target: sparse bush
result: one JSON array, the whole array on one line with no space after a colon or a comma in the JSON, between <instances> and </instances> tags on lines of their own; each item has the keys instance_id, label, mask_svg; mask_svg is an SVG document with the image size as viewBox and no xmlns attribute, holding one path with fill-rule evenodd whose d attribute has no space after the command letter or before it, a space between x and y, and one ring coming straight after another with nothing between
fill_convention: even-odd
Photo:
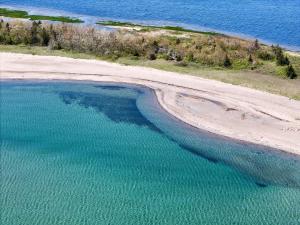
<instances>
[{"instance_id":1,"label":"sparse bush","mask_svg":"<svg viewBox=\"0 0 300 225\"><path fill-rule=\"evenodd\" d=\"M155 53L149 53L147 58L150 60L156 60L156 58L157 58Z\"/></svg>"},{"instance_id":2,"label":"sparse bush","mask_svg":"<svg viewBox=\"0 0 300 225\"><path fill-rule=\"evenodd\" d=\"M258 51L257 53L257 57L263 60L267 60L265 61L269 60L273 60L274 59L274 55L273 55L270 53L266 51Z\"/></svg>"},{"instance_id":3,"label":"sparse bush","mask_svg":"<svg viewBox=\"0 0 300 225\"><path fill-rule=\"evenodd\" d=\"M181 67L187 67L188 65L189 64L185 61L179 61L181 62L176 62L175 65Z\"/></svg>"},{"instance_id":4,"label":"sparse bush","mask_svg":"<svg viewBox=\"0 0 300 225\"><path fill-rule=\"evenodd\" d=\"M232 64L228 56L229 55L226 55L224 61L223 66L227 68L230 67L231 67Z\"/></svg>"},{"instance_id":5,"label":"sparse bush","mask_svg":"<svg viewBox=\"0 0 300 225\"><path fill-rule=\"evenodd\" d=\"M293 79L297 78L297 75L292 65L288 65L286 69L286 76L291 79Z\"/></svg>"},{"instance_id":6,"label":"sparse bush","mask_svg":"<svg viewBox=\"0 0 300 225\"><path fill-rule=\"evenodd\" d=\"M188 52L185 57L185 60L189 62L193 62L194 60L194 56L192 52Z\"/></svg>"},{"instance_id":7,"label":"sparse bush","mask_svg":"<svg viewBox=\"0 0 300 225\"><path fill-rule=\"evenodd\" d=\"M250 53L248 60L248 61L251 65L253 63L253 59L251 54Z\"/></svg>"},{"instance_id":8,"label":"sparse bush","mask_svg":"<svg viewBox=\"0 0 300 225\"><path fill-rule=\"evenodd\" d=\"M290 64L289 60L287 56L284 56L282 49L283 48L281 48L277 45L278 46L273 47L275 46L272 46L272 49L275 54L276 60L276 64L280 66L288 65Z\"/></svg>"}]
</instances>

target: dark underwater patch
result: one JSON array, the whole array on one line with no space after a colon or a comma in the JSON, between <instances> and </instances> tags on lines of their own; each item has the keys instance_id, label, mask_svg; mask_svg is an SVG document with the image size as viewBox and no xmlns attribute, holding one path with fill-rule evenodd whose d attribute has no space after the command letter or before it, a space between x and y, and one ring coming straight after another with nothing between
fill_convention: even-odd
<instances>
[{"instance_id":1,"label":"dark underwater patch","mask_svg":"<svg viewBox=\"0 0 300 225\"><path fill-rule=\"evenodd\" d=\"M268 186L267 184L259 183L260 182L255 182L255 184L259 187L260 187L264 188Z\"/></svg>"},{"instance_id":2,"label":"dark underwater patch","mask_svg":"<svg viewBox=\"0 0 300 225\"><path fill-rule=\"evenodd\" d=\"M104 114L111 120L117 123L128 123L146 127L157 132L161 133L160 129L155 126L141 114L136 105L136 99L134 98L113 96L101 94L94 93L80 92L68 91L64 91L59 93L60 97L65 104L69 104L76 103L81 106L87 108L93 108L100 112Z\"/></svg>"},{"instance_id":3,"label":"dark underwater patch","mask_svg":"<svg viewBox=\"0 0 300 225\"><path fill-rule=\"evenodd\" d=\"M196 149L189 146L183 144L179 144L180 147L195 155L205 159L209 161L210 162L214 163L218 163L219 161L215 158L214 158L202 153Z\"/></svg>"},{"instance_id":4,"label":"dark underwater patch","mask_svg":"<svg viewBox=\"0 0 300 225\"><path fill-rule=\"evenodd\" d=\"M117 90L115 91L126 89L126 87L111 85L94 85L95 88L100 88L104 90L113 90L111 91Z\"/></svg>"}]
</instances>

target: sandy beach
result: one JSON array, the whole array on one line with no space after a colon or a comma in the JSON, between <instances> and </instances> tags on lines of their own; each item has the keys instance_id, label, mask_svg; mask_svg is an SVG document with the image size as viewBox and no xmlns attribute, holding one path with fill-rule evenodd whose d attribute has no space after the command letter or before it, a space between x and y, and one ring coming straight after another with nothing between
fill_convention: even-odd
<instances>
[{"instance_id":1,"label":"sandy beach","mask_svg":"<svg viewBox=\"0 0 300 225\"><path fill-rule=\"evenodd\" d=\"M177 118L196 127L224 136L258 144L269 146L291 153L300 155L300 101L293 100L289 98L268 93L247 88L192 76L157 70L148 68L120 65L102 61L66 58L53 56L39 56L10 53L0 53L1 63L1 79L46 79L69 80L84 80L118 82L123 82L144 85L154 90L162 107Z\"/></svg>"}]
</instances>

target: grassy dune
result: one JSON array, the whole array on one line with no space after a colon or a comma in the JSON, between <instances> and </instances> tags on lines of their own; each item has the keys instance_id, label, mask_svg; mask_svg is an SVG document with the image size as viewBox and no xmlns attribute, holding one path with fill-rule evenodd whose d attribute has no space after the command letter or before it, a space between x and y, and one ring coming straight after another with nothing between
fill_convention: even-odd
<instances>
[{"instance_id":1,"label":"grassy dune","mask_svg":"<svg viewBox=\"0 0 300 225\"><path fill-rule=\"evenodd\" d=\"M161 59L156 60L138 59L130 57L122 57L115 59L108 57L95 56L94 54L82 53L73 51L59 50L51 50L47 47L35 46L13 45L0 45L0 52L8 52L28 54L39 55L58 56L82 59L89 59L104 60L119 63L124 65L141 66L185 74L188 74L204 78L212 79L235 85L239 85L264 91L289 97L293 99L300 100L300 79L293 80L287 79L283 79L275 74L272 75L263 73L259 71L243 70L245 71L232 70L217 68L212 68L194 63L183 67L174 62L168 61ZM294 60L300 63L300 57L295 57Z\"/></svg>"},{"instance_id":2,"label":"grassy dune","mask_svg":"<svg viewBox=\"0 0 300 225\"><path fill-rule=\"evenodd\" d=\"M111 61L127 65L144 66L169 71L194 75L206 78L219 80L224 82L258 89L300 100L300 79L296 77L300 75L300 56L294 53L286 52L278 46L268 46L260 43L256 40L247 40L215 33L193 31L178 27L162 27L146 26L129 23L112 21L103 21L100 25L122 27L112 31L102 30L87 26L77 26L66 23L54 23L14 20L6 21L0 20L0 51L47 55L55 55L78 58L99 59ZM22 17L29 17L25 11L8 11L9 16Z\"/></svg>"}]
</instances>

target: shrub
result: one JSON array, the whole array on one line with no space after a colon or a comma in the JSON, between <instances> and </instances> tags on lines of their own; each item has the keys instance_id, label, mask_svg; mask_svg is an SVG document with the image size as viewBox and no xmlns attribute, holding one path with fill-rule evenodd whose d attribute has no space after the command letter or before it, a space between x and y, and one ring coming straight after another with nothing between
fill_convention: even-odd
<instances>
[{"instance_id":1,"label":"shrub","mask_svg":"<svg viewBox=\"0 0 300 225\"><path fill-rule=\"evenodd\" d=\"M249 61L245 59L243 60L234 60L230 66L234 69L236 70L240 70L249 68Z\"/></svg>"},{"instance_id":2,"label":"shrub","mask_svg":"<svg viewBox=\"0 0 300 225\"><path fill-rule=\"evenodd\" d=\"M156 60L156 58L157 58L155 53L149 53L147 58L150 60Z\"/></svg>"},{"instance_id":3,"label":"shrub","mask_svg":"<svg viewBox=\"0 0 300 225\"><path fill-rule=\"evenodd\" d=\"M251 54L250 53L248 60L248 61L251 65L253 63L253 59Z\"/></svg>"},{"instance_id":4,"label":"shrub","mask_svg":"<svg viewBox=\"0 0 300 225\"><path fill-rule=\"evenodd\" d=\"M180 66L186 66L186 63L193 62L210 66L222 66L227 68L238 69L247 68L250 64L257 66L261 65L259 59L270 60L276 56L277 65L286 65L290 64L289 60L283 53L279 46L273 47L273 53L268 46L259 46L258 41L253 42L225 36L213 35L189 35L185 37L177 37L173 35L167 35L157 32L153 34L134 31L123 30L117 31L107 31L95 29L94 27L76 26L69 24L53 23L29 22L11 20L7 23L0 19L0 44L17 44L46 46L50 49L61 49L75 51L81 53L90 53L95 55L112 59L117 59L120 57L130 57L133 59L142 58L152 60L159 58L173 61ZM294 77L292 68L288 68L289 77ZM248 52L251 47L259 50L252 52ZM286 66L281 69L285 71Z\"/></svg>"},{"instance_id":5,"label":"shrub","mask_svg":"<svg viewBox=\"0 0 300 225\"><path fill-rule=\"evenodd\" d=\"M292 65L288 65L286 69L286 76L291 79L293 79L297 78L297 75Z\"/></svg>"},{"instance_id":6,"label":"shrub","mask_svg":"<svg viewBox=\"0 0 300 225\"><path fill-rule=\"evenodd\" d=\"M176 62L175 65L181 67L187 67L188 65L188 63L184 61L179 61L181 62Z\"/></svg>"},{"instance_id":7,"label":"shrub","mask_svg":"<svg viewBox=\"0 0 300 225\"><path fill-rule=\"evenodd\" d=\"M193 62L194 60L194 56L192 52L188 52L185 57L185 60L189 62Z\"/></svg>"},{"instance_id":8,"label":"shrub","mask_svg":"<svg viewBox=\"0 0 300 225\"><path fill-rule=\"evenodd\" d=\"M274 59L274 55L273 55L270 53L266 51L258 51L257 56L259 58L263 60L269 61L267 60L272 60Z\"/></svg>"},{"instance_id":9,"label":"shrub","mask_svg":"<svg viewBox=\"0 0 300 225\"><path fill-rule=\"evenodd\" d=\"M288 65L290 64L289 60L287 56L284 56L282 49L282 48L277 45L276 47L272 46L273 51L275 54L276 60L276 64L280 66Z\"/></svg>"},{"instance_id":10,"label":"shrub","mask_svg":"<svg viewBox=\"0 0 300 225\"><path fill-rule=\"evenodd\" d=\"M227 67L231 67L232 64L228 56L229 55L226 55L224 61L223 65L225 66L223 67L229 68Z\"/></svg>"}]
</instances>

